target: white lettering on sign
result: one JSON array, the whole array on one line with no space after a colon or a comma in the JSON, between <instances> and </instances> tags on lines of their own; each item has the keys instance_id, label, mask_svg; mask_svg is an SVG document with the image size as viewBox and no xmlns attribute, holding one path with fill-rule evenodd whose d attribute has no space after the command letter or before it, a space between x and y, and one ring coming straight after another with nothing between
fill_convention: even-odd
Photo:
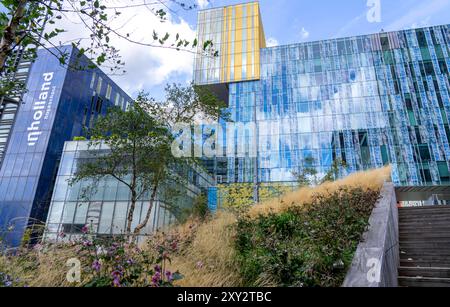
<instances>
[{"instance_id":1,"label":"white lettering on sign","mask_svg":"<svg viewBox=\"0 0 450 307\"><path fill-rule=\"evenodd\" d=\"M33 106L33 121L27 129L28 133L28 146L32 147L35 146L39 138L42 133L41 128L41 123L48 100L50 88L52 83L51 82L53 79L54 73L52 72L42 74L43 81L38 98L38 100L34 101Z\"/></svg>"}]
</instances>

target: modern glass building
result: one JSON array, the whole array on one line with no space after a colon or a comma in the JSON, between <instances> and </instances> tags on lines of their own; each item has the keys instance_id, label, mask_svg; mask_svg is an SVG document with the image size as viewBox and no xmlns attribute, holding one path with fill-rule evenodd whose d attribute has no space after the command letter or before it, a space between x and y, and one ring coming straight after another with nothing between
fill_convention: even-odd
<instances>
[{"instance_id":1,"label":"modern glass building","mask_svg":"<svg viewBox=\"0 0 450 307\"><path fill-rule=\"evenodd\" d=\"M112 177L99 182L94 190L85 190L94 184L89 179L71 186L67 183L83 162L98 156L99 152L108 151L107 146L103 145L89 148L89 141L80 142L66 142L65 145L53 195L46 225L45 240L52 241L76 239L82 235L82 228L87 225L90 229L90 233L106 237L125 233L131 198L129 187ZM141 231L142 235L149 234L172 223L183 214L183 210L192 208L196 197L213 184L213 179L201 167L189 166L175 170L182 180L170 183L170 191L167 183L158 190L157 202L153 205L150 219L146 227ZM144 221L150 206L150 192L141 197L135 208L131 229L133 230ZM92 153L97 152L97 156Z\"/></svg>"},{"instance_id":2,"label":"modern glass building","mask_svg":"<svg viewBox=\"0 0 450 307\"><path fill-rule=\"evenodd\" d=\"M39 50L37 59L30 70L27 85L27 92L24 96L14 123L0 172L0 238L10 246L18 246L27 226L37 221L45 221L51 198L65 141L71 140L76 136L84 135L85 129L92 126L97 116L105 113L107 108L115 105L125 109L131 100L129 96L116 85L99 69L74 69L70 67L88 67L88 59L84 56L80 56L78 51L70 46L52 50ZM67 65L62 66L58 58L51 54L60 51L68 55Z\"/></svg>"},{"instance_id":3,"label":"modern glass building","mask_svg":"<svg viewBox=\"0 0 450 307\"><path fill-rule=\"evenodd\" d=\"M343 172L355 172L392 164L392 178L396 185L427 185L450 184L450 91L450 25L446 25L415 29L265 48L261 20L257 3L200 11L198 26L200 45L204 40L220 38L222 55L216 60L197 56L194 71L194 84L211 86L214 91L220 85L221 91L226 90L232 122L256 124L256 130L247 140L257 139L258 157L237 157L230 155L217 161L226 162L226 175L223 181L230 183L253 182L256 175L259 183L295 181L293 172L306 166L315 167L320 174L325 174L331 167L334 161L341 160L348 166ZM241 54L248 60L244 66L240 60L229 60L232 54Z\"/></svg>"}]
</instances>

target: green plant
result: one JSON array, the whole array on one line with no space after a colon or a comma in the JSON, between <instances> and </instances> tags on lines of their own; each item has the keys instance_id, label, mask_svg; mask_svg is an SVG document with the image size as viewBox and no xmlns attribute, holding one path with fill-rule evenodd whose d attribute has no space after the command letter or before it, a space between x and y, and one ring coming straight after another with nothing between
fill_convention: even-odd
<instances>
[{"instance_id":1,"label":"green plant","mask_svg":"<svg viewBox=\"0 0 450 307\"><path fill-rule=\"evenodd\" d=\"M86 137L81 136L77 136L73 138L73 141L86 141L87 140Z\"/></svg>"},{"instance_id":2,"label":"green plant","mask_svg":"<svg viewBox=\"0 0 450 307\"><path fill-rule=\"evenodd\" d=\"M192 215L194 218L198 218L201 220L205 220L208 216L210 212L208 206L208 200L207 196L203 193L202 192L194 201L194 203L192 209Z\"/></svg>"},{"instance_id":3,"label":"green plant","mask_svg":"<svg viewBox=\"0 0 450 307\"><path fill-rule=\"evenodd\" d=\"M368 219L379 196L378 191L344 187L329 195L315 195L310 203L300 207L293 206L285 212L263 216L253 219L249 217L240 217L236 227L237 235L235 244L241 269L241 273L247 286L261 286L270 285L275 286L336 287L341 285L345 276L346 270L351 263L353 255L368 224Z\"/></svg>"}]
</instances>

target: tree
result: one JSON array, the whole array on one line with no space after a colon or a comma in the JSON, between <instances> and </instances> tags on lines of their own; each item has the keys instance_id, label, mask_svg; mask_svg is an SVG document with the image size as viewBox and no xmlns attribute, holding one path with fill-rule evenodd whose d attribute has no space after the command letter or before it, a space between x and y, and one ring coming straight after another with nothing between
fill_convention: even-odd
<instances>
[{"instance_id":1,"label":"tree","mask_svg":"<svg viewBox=\"0 0 450 307\"><path fill-rule=\"evenodd\" d=\"M224 102L219 100L215 94L206 87L202 86L197 86L192 84L187 86L183 86L179 84L168 84L165 89L166 95L166 99L160 103L148 97L148 94L141 93L153 102L146 105L146 111L150 114L159 118L170 126L172 126L176 123L183 123L190 124L200 119L216 121L220 119L226 120L230 115L224 110L227 106Z\"/></svg>"},{"instance_id":2,"label":"tree","mask_svg":"<svg viewBox=\"0 0 450 307\"><path fill-rule=\"evenodd\" d=\"M86 67L70 67L76 69L90 69L94 64L109 69L110 73L123 73L124 63L121 59L119 50L115 48L112 42L114 38L124 40L131 44L145 46L152 48L165 48L194 53L200 52L210 56L217 56L218 52L214 48L212 41L199 42L195 39L191 41L184 38L178 33L159 33L158 29L150 30L149 39L145 41L134 39L131 33L122 32L121 27L113 26L113 21L117 19L123 11L129 8L141 7L157 18L162 23L168 20L168 12L174 10L162 1L150 2L144 0L130 2L123 4L112 3L107 0L82 0L78 1L56 0L0 0L0 4L4 6L5 11L0 13L0 75L4 80L7 75L15 71L16 67L13 55L15 50L21 49L26 50L26 57L34 58L38 47L47 48L56 47L50 51L60 60L62 65L68 65L68 54L59 49L59 45L54 43L56 36L66 31L62 25L70 20L67 15L77 16L78 22L83 25L87 31L89 37L78 37L70 42L80 51L79 56L86 55L92 62ZM183 1L169 0L170 4L187 11L196 9L197 5L189 5ZM18 86L10 80L2 83L0 95L8 95L9 91Z\"/></svg>"},{"instance_id":3,"label":"tree","mask_svg":"<svg viewBox=\"0 0 450 307\"><path fill-rule=\"evenodd\" d=\"M71 185L86 180L92 180L94 184L87 189L95 189L100 181L107 178L114 178L128 188L131 196L126 229L126 234L132 234L132 223L136 203L146 195L149 200L149 209L142 223L137 226L133 232L137 236L147 225L151 216L151 212L157 200L161 190L169 190L178 195L177 185L185 183L183 171L197 162L192 159L176 159L172 154L172 144L175 138L170 128L169 114L174 121L189 119L183 115L191 112L202 113L213 119L218 119L211 105L222 105L219 101L210 101L206 104L196 100L186 99L194 91L190 88L173 85L168 88L168 97L172 97L172 102L176 102L177 112L168 112L161 107L158 112L148 112L154 109L155 101L145 93L141 93L128 111L124 111L118 108L111 108L106 116L98 119L92 129L88 132L91 140L89 144L92 154L91 159L80 165L70 183ZM99 150L100 145L106 145L107 150ZM197 94L193 97L201 99ZM174 117L172 113L179 114ZM161 106L167 104L161 102Z\"/></svg>"},{"instance_id":4,"label":"tree","mask_svg":"<svg viewBox=\"0 0 450 307\"><path fill-rule=\"evenodd\" d=\"M293 172L293 176L294 175L300 187L322 184L328 182L332 182L337 180L341 177L342 171L347 168L346 162L341 159L335 159L332 164L330 169L323 178L319 180L318 173L316 169L313 165L315 164L315 159L311 157L307 157L304 161L304 167L300 167L297 171Z\"/></svg>"},{"instance_id":5,"label":"tree","mask_svg":"<svg viewBox=\"0 0 450 307\"><path fill-rule=\"evenodd\" d=\"M318 179L317 177L318 173L315 167L314 168L315 160L313 157L306 157L304 160L303 167L299 167L297 171L291 172L294 176L300 187L308 186L313 185L317 185L318 183Z\"/></svg>"},{"instance_id":6,"label":"tree","mask_svg":"<svg viewBox=\"0 0 450 307\"><path fill-rule=\"evenodd\" d=\"M341 177L341 173L342 169L346 169L347 167L346 162L339 158L334 160L330 169L322 180L322 183L328 182L332 182L337 180Z\"/></svg>"},{"instance_id":7,"label":"tree","mask_svg":"<svg viewBox=\"0 0 450 307\"><path fill-rule=\"evenodd\" d=\"M113 107L104 118L99 118L90 132L91 140L89 145L92 155L90 160L80 165L75 175L69 183L73 184L88 179L93 179L94 185L89 188L94 188L100 180L112 177L124 185L129 189L131 197L131 205L128 213L126 230L127 234L131 234L131 226L137 201L148 193L150 194L150 206L144 221L133 230L135 235L139 234L149 221L152 209L157 199L158 190L164 182L173 176L170 168L174 162L171 153L171 143L173 138L169 130L145 112L141 106L145 103L138 98L137 103L128 112ZM107 145L107 151L94 150L101 145Z\"/></svg>"}]
</instances>

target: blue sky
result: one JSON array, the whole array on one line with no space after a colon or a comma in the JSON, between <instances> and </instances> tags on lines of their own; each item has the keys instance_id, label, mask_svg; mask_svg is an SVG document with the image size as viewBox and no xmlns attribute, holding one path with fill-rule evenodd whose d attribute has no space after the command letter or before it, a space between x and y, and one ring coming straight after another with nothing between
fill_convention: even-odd
<instances>
[{"instance_id":1,"label":"blue sky","mask_svg":"<svg viewBox=\"0 0 450 307\"><path fill-rule=\"evenodd\" d=\"M450 23L450 0L259 0L266 36L270 45L295 43L379 32L382 28L387 31ZM192 78L193 56L188 53L136 46L112 37L112 43L120 50L128 72L122 76L113 76L113 79L131 95L135 96L140 90L145 90L157 99L164 99L164 87L166 83L188 83ZM172 4L169 19L162 27L149 11L141 8L123 10L124 31L129 31L136 40L148 41L154 28L161 32L180 33L183 37L191 39L195 38L197 11L185 11ZM84 30L81 26L81 22L63 20L63 27L68 31L57 37L57 43L68 41L80 36ZM253 1L245 0L177 0L189 4L198 3L203 9ZM367 13L370 9L368 2L379 3L381 9L380 22L368 22ZM144 0L110 0L121 5L141 3ZM174 3L170 0L164 0L168 3Z\"/></svg>"},{"instance_id":2,"label":"blue sky","mask_svg":"<svg viewBox=\"0 0 450 307\"><path fill-rule=\"evenodd\" d=\"M267 38L274 38L281 44L293 43L303 41L310 41L378 32L382 29L387 30L396 30L427 25L433 25L450 23L450 0L379 0L381 8L381 23L372 23L368 22L366 15L369 8L366 0L260 0L260 4L264 26ZM253 1L219 0L211 0L209 7L215 7L232 4ZM195 20L188 20L194 24Z\"/></svg>"}]
</instances>

